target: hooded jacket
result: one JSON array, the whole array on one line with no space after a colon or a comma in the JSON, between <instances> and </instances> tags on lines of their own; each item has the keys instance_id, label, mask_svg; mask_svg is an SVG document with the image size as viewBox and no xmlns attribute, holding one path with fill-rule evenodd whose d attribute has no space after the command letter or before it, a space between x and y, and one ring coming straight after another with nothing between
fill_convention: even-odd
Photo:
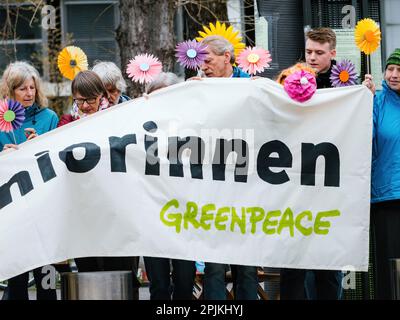
<instances>
[{"instance_id":1,"label":"hooded jacket","mask_svg":"<svg viewBox=\"0 0 400 320\"><path fill-rule=\"evenodd\" d=\"M400 95L389 87L384 79L382 85L383 89L375 95L374 101L373 120L373 140L372 163L372 171L371 203L379 202L391 200L400 199Z\"/></svg>"},{"instance_id":2,"label":"hooded jacket","mask_svg":"<svg viewBox=\"0 0 400 320\"><path fill-rule=\"evenodd\" d=\"M37 104L33 104L32 106L25 109L25 119L21 127L13 132L5 132L0 132L0 153L3 149L5 144L19 144L24 142L28 139L25 134L24 129L29 128L35 129L37 134L40 135L45 133L56 128L58 123L58 118L55 112L47 108L40 108ZM16 141L14 141L13 133L15 137Z\"/></svg>"}]
</instances>

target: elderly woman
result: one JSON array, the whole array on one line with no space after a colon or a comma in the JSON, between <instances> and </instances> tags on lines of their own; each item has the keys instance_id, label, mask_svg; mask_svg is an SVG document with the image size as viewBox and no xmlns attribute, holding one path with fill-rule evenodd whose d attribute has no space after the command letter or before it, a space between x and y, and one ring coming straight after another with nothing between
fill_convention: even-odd
<instances>
[{"instance_id":1,"label":"elderly woman","mask_svg":"<svg viewBox=\"0 0 400 320\"><path fill-rule=\"evenodd\" d=\"M400 227L400 105L400 48L398 48L388 58L382 84L383 90L376 93L374 101L373 123L372 177L371 198L372 205L371 210L371 225L375 241L376 252L375 257L376 272L375 277L375 298L380 299L390 299L391 283L389 259L400 258L400 239L399 235Z\"/></svg>"},{"instance_id":2,"label":"elderly woman","mask_svg":"<svg viewBox=\"0 0 400 320\"><path fill-rule=\"evenodd\" d=\"M27 63L23 62L16 62L9 65L3 74L0 86L0 93L2 98L11 98L21 103L25 109L25 120L21 128L13 131L16 141L14 139L12 133L0 132L0 151L11 147L17 148L15 144L19 144L51 130L57 127L58 119L57 115L51 110L46 107L47 103L47 99L42 89L42 84L39 74L35 68Z\"/></svg>"},{"instance_id":3,"label":"elderly woman","mask_svg":"<svg viewBox=\"0 0 400 320\"><path fill-rule=\"evenodd\" d=\"M72 82L71 89L74 103L71 112L62 116L58 125L59 127L92 114L98 111L106 109L110 106L108 98L108 93L103 83L97 74L93 71L87 70L79 73Z\"/></svg>"},{"instance_id":4,"label":"elderly woman","mask_svg":"<svg viewBox=\"0 0 400 320\"><path fill-rule=\"evenodd\" d=\"M17 145L56 128L58 121L57 115L51 110L46 107L47 103L47 99L42 89L41 79L37 70L32 66L27 63L21 62L16 62L9 65L6 69L2 77L0 85L0 95L4 98L10 98L19 102L25 109L25 119L20 129L14 130L15 142L12 133L0 132L0 151L5 149L12 148L17 149ZM8 280L8 298L11 300L28 300L28 292L27 288L29 272L20 275ZM55 289L44 289L42 286L42 280L47 274L42 274L42 268L38 268L33 271L37 289L37 300L56 300L57 298Z\"/></svg>"},{"instance_id":5,"label":"elderly woman","mask_svg":"<svg viewBox=\"0 0 400 320\"><path fill-rule=\"evenodd\" d=\"M99 111L109 108L110 106L108 98L108 93L103 83L98 75L93 71L88 70L79 72L70 85L74 103L70 114L63 115L60 120L59 127L69 123L91 115ZM106 271L132 271L135 276L137 272L137 257L84 257L74 259L79 272ZM134 285L137 289L140 285L134 276ZM138 290L135 289L136 298L138 298Z\"/></svg>"},{"instance_id":6,"label":"elderly woman","mask_svg":"<svg viewBox=\"0 0 400 320\"><path fill-rule=\"evenodd\" d=\"M108 93L110 105L112 106L118 104L128 101L130 98L122 93L126 91L126 83L123 77L120 69L112 62L100 62L95 65L92 69L101 79Z\"/></svg>"}]
</instances>

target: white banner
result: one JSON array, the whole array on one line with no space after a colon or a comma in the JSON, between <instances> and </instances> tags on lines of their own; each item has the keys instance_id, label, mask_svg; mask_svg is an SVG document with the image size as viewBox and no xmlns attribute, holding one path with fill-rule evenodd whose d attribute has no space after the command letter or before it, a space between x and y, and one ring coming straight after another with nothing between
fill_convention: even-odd
<instances>
[{"instance_id":1,"label":"white banner","mask_svg":"<svg viewBox=\"0 0 400 320\"><path fill-rule=\"evenodd\" d=\"M259 266L322 269L339 269L350 267L360 271L367 271L368 261L371 144L372 128L372 94L363 86L319 90L309 102L302 104L292 101L278 84L266 79L209 79L200 81L191 81L154 92L149 98L136 99L60 128L20 145L20 150L0 154L0 279L6 279L36 267L76 257L97 256L152 256Z\"/></svg>"}]
</instances>

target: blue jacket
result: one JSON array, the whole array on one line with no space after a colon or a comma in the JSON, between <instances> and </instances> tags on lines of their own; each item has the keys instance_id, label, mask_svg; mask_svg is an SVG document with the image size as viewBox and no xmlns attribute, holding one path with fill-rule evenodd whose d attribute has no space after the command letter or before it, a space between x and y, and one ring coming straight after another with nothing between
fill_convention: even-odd
<instances>
[{"instance_id":1,"label":"blue jacket","mask_svg":"<svg viewBox=\"0 0 400 320\"><path fill-rule=\"evenodd\" d=\"M250 78L250 75L246 73L242 70L239 68L234 66L233 69L233 73L232 77L235 78Z\"/></svg>"},{"instance_id":2,"label":"blue jacket","mask_svg":"<svg viewBox=\"0 0 400 320\"><path fill-rule=\"evenodd\" d=\"M123 94L121 94L119 98L118 104L131 100L131 98Z\"/></svg>"},{"instance_id":3,"label":"blue jacket","mask_svg":"<svg viewBox=\"0 0 400 320\"><path fill-rule=\"evenodd\" d=\"M35 104L25 109L25 119L23 124L21 128L14 131L15 139L16 137L16 143L19 144L27 140L26 139L24 128L34 128L39 136L40 135L45 133L56 128L58 123L58 118L55 112L47 108L40 108ZM14 139L12 133L0 132L0 153L3 149L5 144L15 144Z\"/></svg>"},{"instance_id":4,"label":"blue jacket","mask_svg":"<svg viewBox=\"0 0 400 320\"><path fill-rule=\"evenodd\" d=\"M397 199L400 199L400 95L394 91L387 85L386 81L383 81L383 90L377 93L374 99L373 124L373 140L372 163L372 172L371 203L379 202Z\"/></svg>"}]
</instances>

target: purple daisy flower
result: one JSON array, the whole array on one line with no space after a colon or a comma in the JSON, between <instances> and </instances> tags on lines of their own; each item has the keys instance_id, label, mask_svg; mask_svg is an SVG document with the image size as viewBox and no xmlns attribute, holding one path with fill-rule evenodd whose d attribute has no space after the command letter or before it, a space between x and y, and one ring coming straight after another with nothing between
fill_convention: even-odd
<instances>
[{"instance_id":1,"label":"purple daisy flower","mask_svg":"<svg viewBox=\"0 0 400 320\"><path fill-rule=\"evenodd\" d=\"M332 68L331 76L330 77L331 83L333 87L341 87L355 85L356 83L357 78L357 74L355 70L355 65L349 60L346 59L339 62L335 65Z\"/></svg>"},{"instance_id":2,"label":"purple daisy flower","mask_svg":"<svg viewBox=\"0 0 400 320\"><path fill-rule=\"evenodd\" d=\"M19 129L22 125L25 118L25 109L20 103L13 100L0 100L0 131L5 132L10 132L14 130Z\"/></svg>"},{"instance_id":3,"label":"purple daisy flower","mask_svg":"<svg viewBox=\"0 0 400 320\"><path fill-rule=\"evenodd\" d=\"M194 70L198 69L200 65L204 62L208 53L206 49L207 46L194 40L187 40L189 41L182 42L177 45L175 50L176 52L176 56L178 61L183 67Z\"/></svg>"},{"instance_id":4,"label":"purple daisy flower","mask_svg":"<svg viewBox=\"0 0 400 320\"><path fill-rule=\"evenodd\" d=\"M8 103L9 110L13 111L15 115L15 119L12 122L13 130L19 129L22 125L25 119L25 109L22 104L14 100L10 99L9 98Z\"/></svg>"}]
</instances>

